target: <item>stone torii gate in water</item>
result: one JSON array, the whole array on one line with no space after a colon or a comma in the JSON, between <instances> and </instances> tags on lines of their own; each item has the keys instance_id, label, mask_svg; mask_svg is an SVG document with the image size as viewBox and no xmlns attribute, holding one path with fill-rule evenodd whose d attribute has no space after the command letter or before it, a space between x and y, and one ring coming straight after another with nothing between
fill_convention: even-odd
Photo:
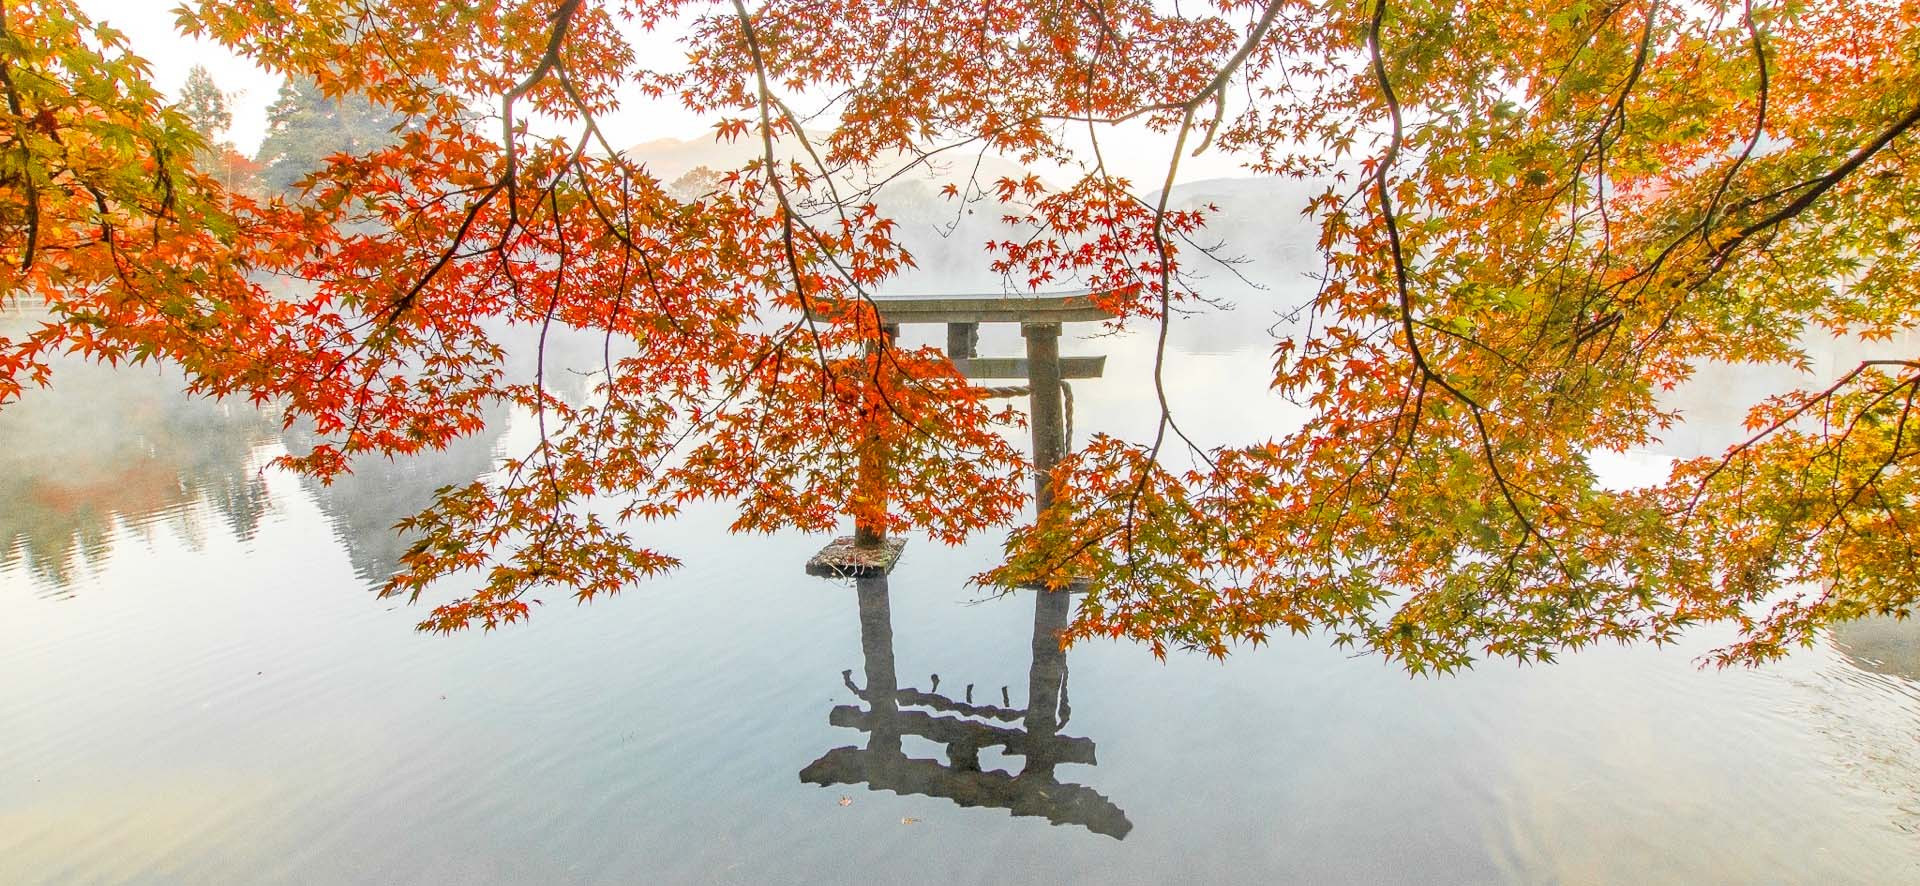
<instances>
[{"instance_id":1,"label":"stone torii gate in water","mask_svg":"<svg viewBox=\"0 0 1920 886\"><path fill-rule=\"evenodd\" d=\"M1098 378L1103 374L1105 356L1061 358L1058 348L1063 323L1102 321L1113 316L1095 302L1093 290L1027 296L1000 293L873 297L885 334L890 341L904 324L942 323L946 325L946 352L967 379L1025 379L1031 402L1030 413L1036 510L1043 510L1052 502L1051 471L1067 450L1065 380ZM889 573L906 540L885 538L883 529L858 528L855 536L838 538L807 562L808 574L838 577L857 577ZM1019 323L1025 343L1025 358L977 356L978 329L981 323Z\"/></svg>"}]
</instances>

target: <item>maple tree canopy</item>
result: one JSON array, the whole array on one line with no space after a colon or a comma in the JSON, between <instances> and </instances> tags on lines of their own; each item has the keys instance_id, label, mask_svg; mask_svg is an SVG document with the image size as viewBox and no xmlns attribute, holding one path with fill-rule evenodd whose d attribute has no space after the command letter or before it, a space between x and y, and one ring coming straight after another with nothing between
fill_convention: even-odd
<instances>
[{"instance_id":1,"label":"maple tree canopy","mask_svg":"<svg viewBox=\"0 0 1920 886\"><path fill-rule=\"evenodd\" d=\"M1749 438L1717 456L1681 461L1661 484L1621 491L1597 484L1590 457L1654 444L1678 417L1657 399L1707 360L1802 365L1809 333L1884 338L1912 327L1920 304L1920 3L1915 0L1596 0L1075 2L554 0L199 0L178 10L179 27L337 98L354 96L404 120L387 143L330 157L288 197L229 187L202 169L207 138L158 93L120 35L63 0L0 0L0 291L48 310L49 323L0 345L0 396L46 380L52 354L181 364L198 393L278 404L327 441L284 462L325 479L360 455L440 448L505 403L535 418L541 441L495 477L447 491L404 527L418 537L387 592L413 595L449 576L471 592L436 608L423 626L443 630L522 619L533 589L558 586L588 600L675 564L634 534L695 498L738 501L737 530L830 529L845 513L952 542L1017 519L1026 500L1023 459L999 431L1019 417L982 399L938 352L889 346L865 297L913 263L872 195L884 177L973 151L1088 170L1075 182L954 177L950 198L987 203L1026 232L981 253L1013 286L1090 285L1121 325L1162 330L1173 305L1206 298L1182 269L1206 213L1168 209L1181 160L1201 151L1233 155L1255 171L1327 182L1310 210L1326 273L1302 331L1276 344L1273 387L1312 409L1303 426L1275 438L1192 452L1167 401L1153 439L1092 438L1057 468L1055 505L1013 533L991 583L1092 581L1069 637L1108 635L1217 653L1282 629L1327 634L1426 670L1490 655L1536 660L1601 639L1666 641L1694 623L1729 622L1739 633L1717 661L1765 661L1840 619L1906 611L1916 598L1920 359L1865 361L1753 405ZM715 137L760 145L759 158L682 195L609 145L596 120L635 99L676 101L717 121ZM502 372L501 324L598 330L617 342L584 400ZM1118 124L1149 126L1173 143L1164 180L1134 184L1106 172L1098 138ZM854 480L869 448L885 448L896 501L884 514ZM626 37L647 28L680 34L682 52L641 54Z\"/></svg>"}]
</instances>

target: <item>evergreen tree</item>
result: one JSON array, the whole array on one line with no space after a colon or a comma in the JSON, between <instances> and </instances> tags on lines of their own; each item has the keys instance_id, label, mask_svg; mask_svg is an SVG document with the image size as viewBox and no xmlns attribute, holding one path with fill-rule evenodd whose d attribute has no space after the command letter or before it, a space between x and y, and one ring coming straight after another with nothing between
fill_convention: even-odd
<instances>
[{"instance_id":1,"label":"evergreen tree","mask_svg":"<svg viewBox=\"0 0 1920 886\"><path fill-rule=\"evenodd\" d=\"M404 123L405 116L356 94L340 101L328 98L314 80L301 76L285 83L269 109L268 131L255 158L262 167L263 184L271 191L288 191L303 177L323 167L326 157L339 153L356 154L393 143L396 129Z\"/></svg>"},{"instance_id":2,"label":"evergreen tree","mask_svg":"<svg viewBox=\"0 0 1920 886\"><path fill-rule=\"evenodd\" d=\"M210 148L218 143L222 134L232 125L232 115L227 95L218 88L208 70L203 65L196 65L191 68L181 92L179 106L190 120L194 129L203 137Z\"/></svg>"},{"instance_id":3,"label":"evergreen tree","mask_svg":"<svg viewBox=\"0 0 1920 886\"><path fill-rule=\"evenodd\" d=\"M186 115L192 128L203 140L203 147L194 152L196 166L216 176L228 190L250 190L254 185L255 170L251 161L239 153L232 141L222 137L232 125L230 95L219 88L208 69L201 65L194 65L181 89L177 108Z\"/></svg>"}]
</instances>

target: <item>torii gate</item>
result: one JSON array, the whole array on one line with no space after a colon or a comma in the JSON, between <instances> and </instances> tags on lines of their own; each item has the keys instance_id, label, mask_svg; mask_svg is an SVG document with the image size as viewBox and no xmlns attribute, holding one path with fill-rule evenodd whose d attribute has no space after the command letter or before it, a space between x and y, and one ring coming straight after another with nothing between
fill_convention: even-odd
<instances>
[{"instance_id":1,"label":"torii gate","mask_svg":"<svg viewBox=\"0 0 1920 886\"><path fill-rule=\"evenodd\" d=\"M946 352L967 379L1026 379L1029 392L1036 510L1043 510L1052 503L1051 472L1067 449L1064 380L1100 378L1103 373L1105 356L1061 358L1058 343L1064 323L1106 320L1113 316L1095 302L1092 289L1035 296L1020 296L1001 293L918 296L873 296L885 333L891 341L901 324L942 323L947 327ZM841 578L890 573L906 540L885 538L884 531L860 527L854 536L838 538L808 561L807 573ZM978 326L983 323L1019 323L1027 352L1025 358L994 358L977 356Z\"/></svg>"}]
</instances>

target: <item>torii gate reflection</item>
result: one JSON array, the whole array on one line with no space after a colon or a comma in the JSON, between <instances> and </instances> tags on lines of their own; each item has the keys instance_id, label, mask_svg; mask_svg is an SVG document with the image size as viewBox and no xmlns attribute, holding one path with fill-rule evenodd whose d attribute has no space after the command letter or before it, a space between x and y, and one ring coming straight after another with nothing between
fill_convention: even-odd
<instances>
[{"instance_id":1,"label":"torii gate reflection","mask_svg":"<svg viewBox=\"0 0 1920 886\"><path fill-rule=\"evenodd\" d=\"M1059 734L1069 718L1066 654L1057 639L1071 617L1072 599L1067 591L1033 591L1035 611L1026 709L1015 709L954 700L934 692L899 688L894 662L888 580L884 573L856 578L866 681L865 689L853 685L850 669L841 675L848 688L867 705L838 705L830 711L829 723L867 732L867 746L833 748L799 772L801 781L822 786L865 783L870 789L942 797L964 807L1006 808L1014 815L1045 817L1054 824L1073 824L1121 840L1133 827L1123 811L1103 795L1086 786L1058 782L1054 769L1061 763L1096 765L1094 741ZM1020 772L981 771L979 750L998 746L1007 754L1025 758ZM947 746L947 762L905 756L902 737L912 735ZM986 722L1020 723L1023 729Z\"/></svg>"}]
</instances>

